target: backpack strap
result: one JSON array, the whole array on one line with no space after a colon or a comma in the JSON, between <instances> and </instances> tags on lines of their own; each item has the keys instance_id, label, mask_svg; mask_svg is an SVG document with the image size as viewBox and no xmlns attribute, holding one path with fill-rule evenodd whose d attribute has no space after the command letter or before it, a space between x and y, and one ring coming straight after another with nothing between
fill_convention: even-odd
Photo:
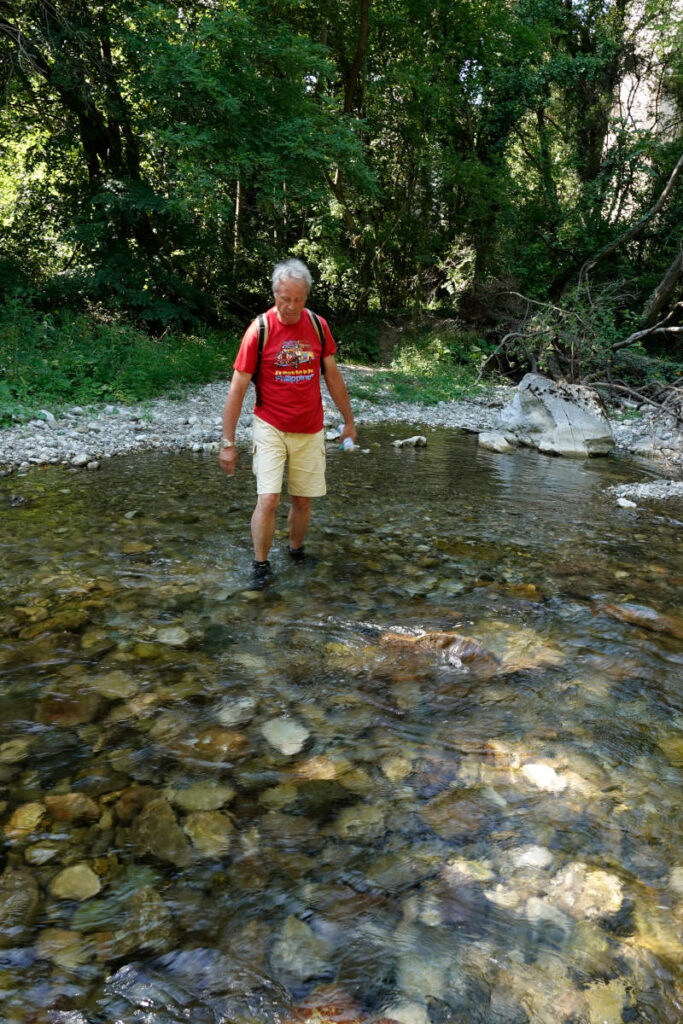
<instances>
[{"instance_id":1,"label":"backpack strap","mask_svg":"<svg viewBox=\"0 0 683 1024\"><path fill-rule=\"evenodd\" d=\"M257 380L261 362L263 350L268 337L268 323L267 316L263 313L258 315L256 320L258 335L257 362L252 377L256 394L256 405L261 405L261 398Z\"/></svg>"},{"instance_id":2,"label":"backpack strap","mask_svg":"<svg viewBox=\"0 0 683 1024\"><path fill-rule=\"evenodd\" d=\"M306 310L321 344L321 360L320 371L323 376L325 372L324 368L325 344L325 340L324 331L319 316L311 310L307 309Z\"/></svg>"}]
</instances>

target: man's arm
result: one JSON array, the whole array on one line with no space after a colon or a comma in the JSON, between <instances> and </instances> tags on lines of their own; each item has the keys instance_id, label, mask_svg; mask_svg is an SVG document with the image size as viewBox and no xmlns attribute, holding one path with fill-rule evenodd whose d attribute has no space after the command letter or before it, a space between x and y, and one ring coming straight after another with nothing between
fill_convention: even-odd
<instances>
[{"instance_id":1,"label":"man's arm","mask_svg":"<svg viewBox=\"0 0 683 1024\"><path fill-rule=\"evenodd\" d=\"M349 436L355 444L357 436L349 398L343 378L336 364L334 356L330 355L324 358L325 383L329 394L344 420L344 425L340 436L343 439Z\"/></svg>"},{"instance_id":2,"label":"man's arm","mask_svg":"<svg viewBox=\"0 0 683 1024\"><path fill-rule=\"evenodd\" d=\"M222 414L222 437L234 442L236 429L246 391L251 380L251 374L235 370L231 379L231 383ZM233 446L228 448L221 448L219 458L221 467L230 475L234 474L237 458L237 448Z\"/></svg>"}]
</instances>

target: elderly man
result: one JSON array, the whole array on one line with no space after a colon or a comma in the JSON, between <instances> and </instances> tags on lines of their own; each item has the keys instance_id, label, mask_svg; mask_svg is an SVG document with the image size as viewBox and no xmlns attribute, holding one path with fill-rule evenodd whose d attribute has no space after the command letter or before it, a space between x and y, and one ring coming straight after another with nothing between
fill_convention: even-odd
<instances>
[{"instance_id":1,"label":"elderly man","mask_svg":"<svg viewBox=\"0 0 683 1024\"><path fill-rule=\"evenodd\" d=\"M326 322L305 307L312 281L308 267L296 259L277 264L272 275L274 306L250 325L243 338L235 363L233 376L223 412L223 432L219 464L231 476L237 463L235 432L247 387L254 376L256 395L253 422L253 471L257 481L257 502L250 522L254 548L253 583L261 587L272 574L268 558L275 531L275 515L279 502L286 461L291 502L288 519L290 556L295 563L305 560L304 542L310 518L311 498L325 495L325 447L320 379L322 369L328 391L344 421L341 437L356 441L356 432L347 391L334 357L336 346Z\"/></svg>"}]
</instances>

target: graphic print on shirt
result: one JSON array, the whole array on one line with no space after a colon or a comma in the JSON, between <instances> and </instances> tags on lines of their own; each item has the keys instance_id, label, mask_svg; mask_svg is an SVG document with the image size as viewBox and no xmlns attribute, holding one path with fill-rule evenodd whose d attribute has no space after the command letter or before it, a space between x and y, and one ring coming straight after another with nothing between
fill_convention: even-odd
<instances>
[{"instance_id":1,"label":"graphic print on shirt","mask_svg":"<svg viewBox=\"0 0 683 1024\"><path fill-rule=\"evenodd\" d=\"M310 381L315 376L316 358L312 345L302 340L286 340L281 346L274 360L274 370L275 382L280 384L303 383Z\"/></svg>"}]
</instances>

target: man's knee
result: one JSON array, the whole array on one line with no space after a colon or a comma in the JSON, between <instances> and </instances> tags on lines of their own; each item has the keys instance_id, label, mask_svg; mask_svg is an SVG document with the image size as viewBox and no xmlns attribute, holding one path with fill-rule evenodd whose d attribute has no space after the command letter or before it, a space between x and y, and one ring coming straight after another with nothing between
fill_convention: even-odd
<instances>
[{"instance_id":1,"label":"man's knee","mask_svg":"<svg viewBox=\"0 0 683 1024\"><path fill-rule=\"evenodd\" d=\"M311 497L293 496L290 495L291 505L295 512L306 513L310 511L311 505Z\"/></svg>"},{"instance_id":2,"label":"man's knee","mask_svg":"<svg viewBox=\"0 0 683 1024\"><path fill-rule=\"evenodd\" d=\"M265 494L259 494L257 498L257 509L264 514L270 514L275 512L279 504L280 498L280 494L274 493L267 493Z\"/></svg>"}]
</instances>

